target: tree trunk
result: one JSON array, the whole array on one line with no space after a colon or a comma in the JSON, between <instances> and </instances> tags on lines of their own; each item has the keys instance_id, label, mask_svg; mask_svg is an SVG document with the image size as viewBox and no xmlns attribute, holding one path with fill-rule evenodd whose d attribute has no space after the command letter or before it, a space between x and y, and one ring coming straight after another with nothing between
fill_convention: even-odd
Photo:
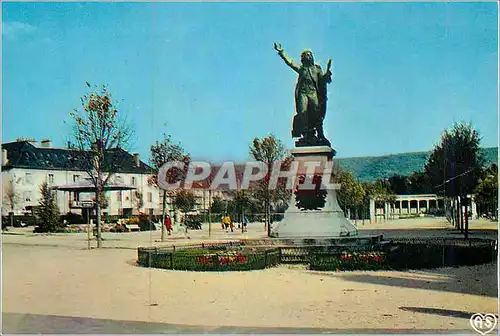
<instances>
[{"instance_id":1,"label":"tree trunk","mask_svg":"<svg viewBox=\"0 0 500 336\"><path fill-rule=\"evenodd\" d=\"M365 224L366 210L365 206L363 203L362 214L362 225L364 225Z\"/></svg>"},{"instance_id":2,"label":"tree trunk","mask_svg":"<svg viewBox=\"0 0 500 336\"><path fill-rule=\"evenodd\" d=\"M462 199L459 195L458 200L458 208L459 220L460 232L463 233L464 233L464 226L463 211L463 207L462 209L463 203Z\"/></svg>"},{"instance_id":3,"label":"tree trunk","mask_svg":"<svg viewBox=\"0 0 500 336\"><path fill-rule=\"evenodd\" d=\"M270 204L269 200L268 200L266 208L267 220L267 236L270 237L271 237L271 224Z\"/></svg>"},{"instance_id":4,"label":"tree trunk","mask_svg":"<svg viewBox=\"0 0 500 336\"><path fill-rule=\"evenodd\" d=\"M208 211L209 229L209 239L211 236L211 229L212 225L211 216L211 204L212 206L211 199L211 189L209 189L208 192Z\"/></svg>"},{"instance_id":5,"label":"tree trunk","mask_svg":"<svg viewBox=\"0 0 500 336\"><path fill-rule=\"evenodd\" d=\"M14 213L12 210L9 214L10 220L10 225L12 229L14 226Z\"/></svg>"},{"instance_id":6,"label":"tree trunk","mask_svg":"<svg viewBox=\"0 0 500 336\"><path fill-rule=\"evenodd\" d=\"M163 242L165 239L165 226L166 208L166 202L167 192L165 189L163 192L162 208L162 212L161 231L161 241Z\"/></svg>"},{"instance_id":7,"label":"tree trunk","mask_svg":"<svg viewBox=\"0 0 500 336\"><path fill-rule=\"evenodd\" d=\"M98 183L96 197L96 232L97 248L101 248L101 207L100 203L101 199L101 192L102 188L100 184L100 178Z\"/></svg>"},{"instance_id":8,"label":"tree trunk","mask_svg":"<svg viewBox=\"0 0 500 336\"><path fill-rule=\"evenodd\" d=\"M469 227L468 214L468 207L469 201L468 203L468 198L466 195L465 200L464 217L465 224L464 227L464 235L465 239L468 239L468 231Z\"/></svg>"},{"instance_id":9,"label":"tree trunk","mask_svg":"<svg viewBox=\"0 0 500 336\"><path fill-rule=\"evenodd\" d=\"M444 201L444 205L443 203L444 209L444 214L446 217L446 219L450 218L450 222L452 226L455 226L455 221L453 218L453 209L452 205L451 208L448 203L449 200L448 200L445 195Z\"/></svg>"}]
</instances>

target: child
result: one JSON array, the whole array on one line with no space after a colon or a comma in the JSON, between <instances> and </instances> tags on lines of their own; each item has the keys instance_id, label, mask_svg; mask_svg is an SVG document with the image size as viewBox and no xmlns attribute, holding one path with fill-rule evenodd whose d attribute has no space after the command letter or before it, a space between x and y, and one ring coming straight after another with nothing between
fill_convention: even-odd
<instances>
[{"instance_id":1,"label":"child","mask_svg":"<svg viewBox=\"0 0 500 336\"><path fill-rule=\"evenodd\" d=\"M243 216L242 219L242 232L247 232L247 220L245 216Z\"/></svg>"}]
</instances>

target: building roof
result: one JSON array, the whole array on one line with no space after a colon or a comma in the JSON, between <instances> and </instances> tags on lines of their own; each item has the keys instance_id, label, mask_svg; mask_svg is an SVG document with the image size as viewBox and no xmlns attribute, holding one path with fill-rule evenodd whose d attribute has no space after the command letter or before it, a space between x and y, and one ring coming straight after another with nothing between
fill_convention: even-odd
<instances>
[{"instance_id":1,"label":"building roof","mask_svg":"<svg viewBox=\"0 0 500 336\"><path fill-rule=\"evenodd\" d=\"M7 170L15 168L73 171L85 171L82 160L78 160L79 154L79 150L64 148L40 147L35 146L28 141L16 141L2 144L2 150L7 150L7 160L6 164L2 166L2 170ZM148 165L139 160L139 167L135 163L135 159L133 155L122 149L116 148L108 151L110 161L120 162L117 173L128 173L149 174L151 169Z\"/></svg>"}]
</instances>

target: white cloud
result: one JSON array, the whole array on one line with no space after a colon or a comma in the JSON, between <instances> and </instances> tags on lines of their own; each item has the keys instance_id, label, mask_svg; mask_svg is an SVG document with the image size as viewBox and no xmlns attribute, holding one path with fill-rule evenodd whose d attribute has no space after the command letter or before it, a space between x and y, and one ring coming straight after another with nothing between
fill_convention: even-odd
<instances>
[{"instance_id":1,"label":"white cloud","mask_svg":"<svg viewBox=\"0 0 500 336\"><path fill-rule=\"evenodd\" d=\"M13 39L24 35L28 35L33 33L36 29L37 28L27 23L20 22L16 21L11 21L13 22L3 22L2 25L2 34L4 38L9 38Z\"/></svg>"}]
</instances>

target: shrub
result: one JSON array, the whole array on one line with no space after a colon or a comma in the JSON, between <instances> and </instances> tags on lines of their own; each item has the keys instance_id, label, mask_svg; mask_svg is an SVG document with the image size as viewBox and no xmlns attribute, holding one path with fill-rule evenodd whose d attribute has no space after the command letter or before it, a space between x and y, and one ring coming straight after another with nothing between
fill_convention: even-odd
<instances>
[{"instance_id":1,"label":"shrub","mask_svg":"<svg viewBox=\"0 0 500 336\"><path fill-rule=\"evenodd\" d=\"M40 186L40 190L42 197L39 202L40 206L38 207L36 212L38 225L33 231L39 233L46 232L56 232L62 230L62 225L59 219L59 210L55 201L54 193L48 186L46 182L45 182Z\"/></svg>"},{"instance_id":2,"label":"shrub","mask_svg":"<svg viewBox=\"0 0 500 336\"><path fill-rule=\"evenodd\" d=\"M126 220L126 223L129 224L139 224L140 220L139 217L135 216L133 217L132 217Z\"/></svg>"},{"instance_id":3,"label":"shrub","mask_svg":"<svg viewBox=\"0 0 500 336\"><path fill-rule=\"evenodd\" d=\"M279 254L278 249L262 251L255 251L239 249L228 250L209 248L190 249L178 251L169 251L138 248L138 262L140 266L179 270L198 271L237 271L263 269L267 267L276 265L279 261Z\"/></svg>"},{"instance_id":4,"label":"shrub","mask_svg":"<svg viewBox=\"0 0 500 336\"><path fill-rule=\"evenodd\" d=\"M60 217L61 222L65 222L63 221L66 220L68 224L86 224L84 217L82 215L75 213L69 212Z\"/></svg>"},{"instance_id":5,"label":"shrub","mask_svg":"<svg viewBox=\"0 0 500 336\"><path fill-rule=\"evenodd\" d=\"M264 250L262 247L229 246L222 244L207 246L200 246L178 251L170 251L153 248L138 248L138 265L178 270L201 271L236 271L262 269L282 263L309 263L312 270L331 271L376 270L396 269L395 270L433 268L448 266L473 265L481 264L493 261L497 258L495 245L491 241L479 240L472 241L468 240L466 245L457 245L464 241L447 242L440 240L433 240L426 243L410 242L392 242L380 245L354 246L290 246Z\"/></svg>"},{"instance_id":6,"label":"shrub","mask_svg":"<svg viewBox=\"0 0 500 336\"><path fill-rule=\"evenodd\" d=\"M27 226L35 226L36 224L36 217L31 215L17 215L19 216L14 216L14 227L19 227L23 226L20 224L23 223ZM6 216L8 225L10 225L10 222L8 216Z\"/></svg>"},{"instance_id":7,"label":"shrub","mask_svg":"<svg viewBox=\"0 0 500 336\"><path fill-rule=\"evenodd\" d=\"M383 252L345 252L343 253L316 253L311 256L310 263L310 269L314 270L333 271L372 270L388 269L389 267L386 260L386 254Z\"/></svg>"},{"instance_id":8,"label":"shrub","mask_svg":"<svg viewBox=\"0 0 500 336\"><path fill-rule=\"evenodd\" d=\"M156 226L154 225L152 221L150 221L148 216L146 215L140 215L138 224L140 228L140 231L149 231L156 230Z\"/></svg>"},{"instance_id":9,"label":"shrub","mask_svg":"<svg viewBox=\"0 0 500 336\"><path fill-rule=\"evenodd\" d=\"M202 224L202 217L198 215L188 215L190 216L185 216L185 218L184 225L185 225L190 229L201 229L202 227L201 222Z\"/></svg>"}]
</instances>

